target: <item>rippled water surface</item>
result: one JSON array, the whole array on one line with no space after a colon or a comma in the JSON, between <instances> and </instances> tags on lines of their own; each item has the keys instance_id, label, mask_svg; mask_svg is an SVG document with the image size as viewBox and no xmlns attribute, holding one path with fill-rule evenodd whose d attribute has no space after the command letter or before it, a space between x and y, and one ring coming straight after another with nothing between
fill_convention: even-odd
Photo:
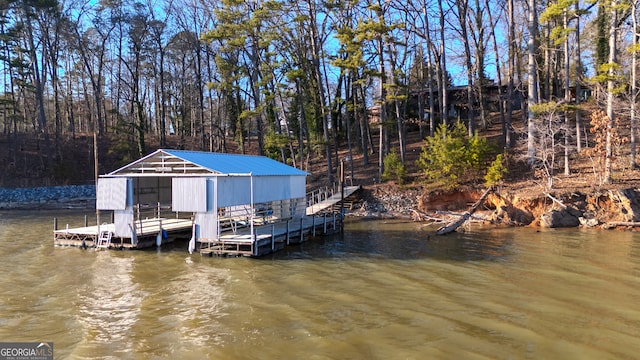
<instances>
[{"instance_id":1,"label":"rippled water surface","mask_svg":"<svg viewBox=\"0 0 640 360\"><path fill-rule=\"evenodd\" d=\"M348 223L343 235L315 239L264 258L212 258L186 253L187 242L143 251L97 251L54 247L52 238L53 216L60 216L59 224L82 225L84 214L69 212L1 212L0 217L0 341L54 341L56 359L159 359L624 359L639 358L640 347L640 235L630 232L473 228L468 233L442 237L433 236L433 229L407 221L361 221Z\"/></svg>"}]
</instances>

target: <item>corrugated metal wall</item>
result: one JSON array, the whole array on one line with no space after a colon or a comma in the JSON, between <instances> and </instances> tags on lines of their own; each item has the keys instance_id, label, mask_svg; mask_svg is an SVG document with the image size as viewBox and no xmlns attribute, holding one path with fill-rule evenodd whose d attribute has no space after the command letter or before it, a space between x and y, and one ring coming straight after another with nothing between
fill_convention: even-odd
<instances>
[{"instance_id":1,"label":"corrugated metal wall","mask_svg":"<svg viewBox=\"0 0 640 360\"><path fill-rule=\"evenodd\" d=\"M133 226L134 218L133 208L130 207L129 209L119 210L114 210L114 221L115 231L114 235L118 237L122 237L129 238L132 236L131 227Z\"/></svg>"},{"instance_id":2,"label":"corrugated metal wall","mask_svg":"<svg viewBox=\"0 0 640 360\"><path fill-rule=\"evenodd\" d=\"M250 177L244 176L232 176L230 177L219 177L215 179L218 183L217 187L218 197L217 207L226 207L238 205L251 204L251 188Z\"/></svg>"},{"instance_id":3,"label":"corrugated metal wall","mask_svg":"<svg viewBox=\"0 0 640 360\"><path fill-rule=\"evenodd\" d=\"M290 194L290 198L306 198L306 176L292 176L289 178Z\"/></svg>"},{"instance_id":4,"label":"corrugated metal wall","mask_svg":"<svg viewBox=\"0 0 640 360\"><path fill-rule=\"evenodd\" d=\"M100 178L97 183L96 206L97 210L122 210L131 204L132 198L128 196L131 190L131 179L127 178Z\"/></svg>"},{"instance_id":5,"label":"corrugated metal wall","mask_svg":"<svg viewBox=\"0 0 640 360\"><path fill-rule=\"evenodd\" d=\"M217 212L213 211L214 212L201 213L197 213L195 217L195 223L198 224L197 234L197 238L202 239L218 239Z\"/></svg>"},{"instance_id":6,"label":"corrugated metal wall","mask_svg":"<svg viewBox=\"0 0 640 360\"><path fill-rule=\"evenodd\" d=\"M282 200L290 198L289 194L290 192L288 181L289 176L261 176L253 178L254 186L254 203L275 201L276 200Z\"/></svg>"},{"instance_id":7,"label":"corrugated metal wall","mask_svg":"<svg viewBox=\"0 0 640 360\"><path fill-rule=\"evenodd\" d=\"M208 194L207 187L207 178L172 178L172 211L189 212L205 212L208 210L207 205L207 198Z\"/></svg>"}]
</instances>

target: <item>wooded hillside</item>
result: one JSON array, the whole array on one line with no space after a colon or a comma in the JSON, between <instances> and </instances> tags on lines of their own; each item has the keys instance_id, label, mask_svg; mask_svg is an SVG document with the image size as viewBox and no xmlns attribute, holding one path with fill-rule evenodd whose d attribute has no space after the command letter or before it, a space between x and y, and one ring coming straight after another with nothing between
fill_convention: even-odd
<instances>
[{"instance_id":1,"label":"wooded hillside","mask_svg":"<svg viewBox=\"0 0 640 360\"><path fill-rule=\"evenodd\" d=\"M304 169L311 169L314 158L323 160L327 183L334 182L340 162L350 158L358 168L369 168L375 158L379 180L383 175L386 155L396 153L400 163L408 166L407 139L410 132L420 139L434 135L441 123L445 134L457 121L465 123L469 136L498 122L500 131L498 142L511 159L521 160L551 188L556 174L572 175L571 160L581 153L598 165L600 184L613 182L616 170L636 167L637 33L636 0L564 1L517 0L303 1L299 2L219 0L127 2L123 1L13 0L0 2L0 125L5 187L92 181L78 170L92 166L92 139L95 132L101 153L101 173L160 147L264 154ZM514 113L522 104L524 112ZM482 162L486 168L492 159Z\"/></svg>"}]
</instances>

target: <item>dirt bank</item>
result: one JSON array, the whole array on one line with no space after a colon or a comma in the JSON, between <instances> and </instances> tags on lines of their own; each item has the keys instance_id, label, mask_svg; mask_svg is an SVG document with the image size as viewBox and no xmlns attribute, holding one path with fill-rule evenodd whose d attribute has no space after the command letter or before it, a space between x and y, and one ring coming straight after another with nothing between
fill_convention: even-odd
<instances>
[{"instance_id":1,"label":"dirt bank","mask_svg":"<svg viewBox=\"0 0 640 360\"><path fill-rule=\"evenodd\" d=\"M555 228L584 226L588 227L619 228L633 228L640 225L640 188L620 188L622 189L598 190L587 192L574 191L543 193L525 195L497 189L487 198L480 210L474 214L473 221L499 225L520 226L534 226ZM429 191L420 186L398 187L394 183L364 186L361 196L362 201L348 214L354 217L391 217L412 218L418 221L436 221L449 222L467 209L480 198L484 189L462 188L452 191Z\"/></svg>"}]
</instances>

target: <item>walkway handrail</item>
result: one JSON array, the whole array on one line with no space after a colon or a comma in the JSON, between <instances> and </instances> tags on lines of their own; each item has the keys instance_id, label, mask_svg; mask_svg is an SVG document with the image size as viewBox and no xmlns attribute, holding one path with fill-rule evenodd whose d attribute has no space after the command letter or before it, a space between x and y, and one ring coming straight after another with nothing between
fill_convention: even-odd
<instances>
[{"instance_id":1,"label":"walkway handrail","mask_svg":"<svg viewBox=\"0 0 640 360\"><path fill-rule=\"evenodd\" d=\"M307 206L312 206L325 200L329 198L335 194L335 190L326 186L321 188L320 188L307 193L306 195L307 201Z\"/></svg>"},{"instance_id":2,"label":"walkway handrail","mask_svg":"<svg viewBox=\"0 0 640 360\"><path fill-rule=\"evenodd\" d=\"M349 186L344 188L344 192L340 191L335 191L324 193L329 196L325 196L320 197L316 196L312 196L308 201L309 205L307 206L306 213L308 215L317 214L320 212L328 210L332 212L336 212L338 210L332 209L335 205L339 204L345 199L351 195L356 191L362 187L358 186ZM318 200L316 199L322 199L314 203L313 199L314 200Z\"/></svg>"}]
</instances>

